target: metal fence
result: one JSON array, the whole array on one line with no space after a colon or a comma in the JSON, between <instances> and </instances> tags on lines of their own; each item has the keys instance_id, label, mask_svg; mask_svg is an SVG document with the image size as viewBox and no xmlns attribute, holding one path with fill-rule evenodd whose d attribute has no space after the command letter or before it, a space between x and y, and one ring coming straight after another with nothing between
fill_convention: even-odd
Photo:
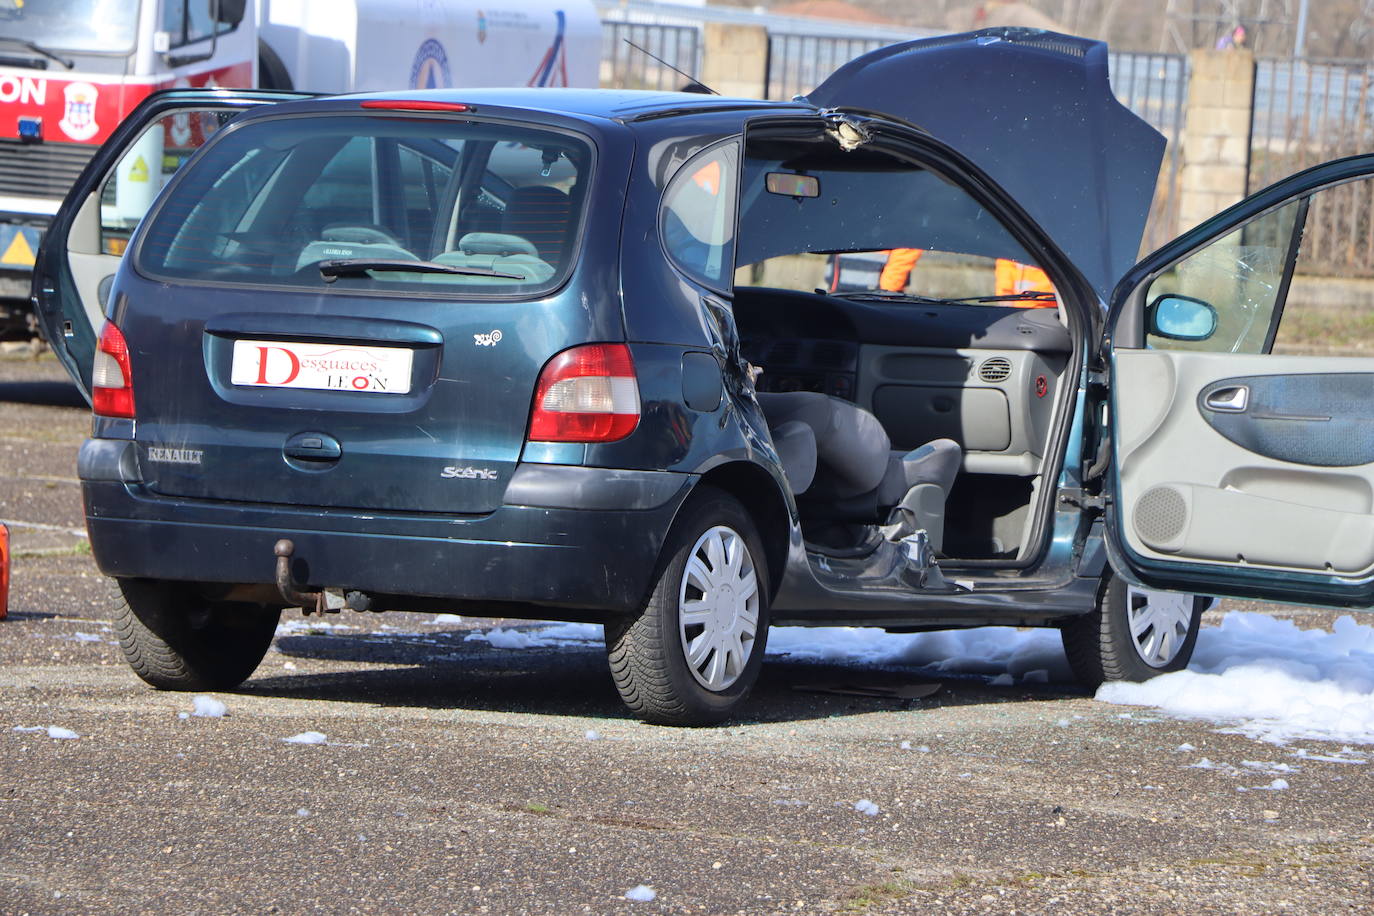
<instances>
[{"instance_id":1,"label":"metal fence","mask_svg":"<svg viewBox=\"0 0 1374 916\"><path fill-rule=\"evenodd\" d=\"M876 38L844 37L776 32L770 30L768 36L769 54L765 98L786 100L808 93L843 64L870 51L902 39L898 38Z\"/></svg>"},{"instance_id":2,"label":"metal fence","mask_svg":"<svg viewBox=\"0 0 1374 916\"><path fill-rule=\"evenodd\" d=\"M699 74L701 48L700 31L696 26L671 24L605 21L603 25L603 48L600 79L601 86L608 88L674 90L682 88L689 80L672 68L687 74ZM655 56L671 66L658 62Z\"/></svg>"},{"instance_id":3,"label":"metal fence","mask_svg":"<svg viewBox=\"0 0 1374 916\"><path fill-rule=\"evenodd\" d=\"M1181 153L1184 119L1190 73L1187 55L1154 53L1114 53L1109 55L1109 73L1113 91L1123 104L1162 133L1167 142L1159 179L1142 243L1142 252L1157 248L1174 237L1178 232L1179 180L1182 163Z\"/></svg>"},{"instance_id":4,"label":"metal fence","mask_svg":"<svg viewBox=\"0 0 1374 916\"><path fill-rule=\"evenodd\" d=\"M1255 191L1283 177L1332 158L1374 150L1374 118L1369 61L1267 60L1257 61L1250 145L1249 191ZM1302 264L1305 270L1324 274L1354 276L1374 276L1374 182L1361 181L1334 188L1313 197L1303 238Z\"/></svg>"}]
</instances>

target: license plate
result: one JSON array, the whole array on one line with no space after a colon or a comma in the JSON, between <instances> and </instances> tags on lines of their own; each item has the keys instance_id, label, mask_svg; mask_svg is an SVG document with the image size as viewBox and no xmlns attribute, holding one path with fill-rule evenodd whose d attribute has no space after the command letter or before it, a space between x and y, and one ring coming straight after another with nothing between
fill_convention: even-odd
<instances>
[{"instance_id":1,"label":"license plate","mask_svg":"<svg viewBox=\"0 0 1374 916\"><path fill-rule=\"evenodd\" d=\"M235 340L231 369L231 383L238 386L320 389L372 393L404 394L410 390L413 351L405 348L254 340Z\"/></svg>"}]
</instances>

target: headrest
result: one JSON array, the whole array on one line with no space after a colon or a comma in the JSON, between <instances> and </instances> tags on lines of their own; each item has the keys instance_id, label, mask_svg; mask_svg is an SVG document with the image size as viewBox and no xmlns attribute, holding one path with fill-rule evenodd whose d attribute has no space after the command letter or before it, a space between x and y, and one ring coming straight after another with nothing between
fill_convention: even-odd
<instances>
[{"instance_id":1,"label":"headrest","mask_svg":"<svg viewBox=\"0 0 1374 916\"><path fill-rule=\"evenodd\" d=\"M379 227L363 225L335 224L324 227L321 233L321 240L325 241L355 243L360 244L381 244L399 246L399 241L387 231Z\"/></svg>"},{"instance_id":2,"label":"headrest","mask_svg":"<svg viewBox=\"0 0 1374 916\"><path fill-rule=\"evenodd\" d=\"M462 236L458 243L458 249L467 254L481 254L501 256L523 255L538 256L535 246L526 239L511 234L484 232L472 232Z\"/></svg>"}]
</instances>

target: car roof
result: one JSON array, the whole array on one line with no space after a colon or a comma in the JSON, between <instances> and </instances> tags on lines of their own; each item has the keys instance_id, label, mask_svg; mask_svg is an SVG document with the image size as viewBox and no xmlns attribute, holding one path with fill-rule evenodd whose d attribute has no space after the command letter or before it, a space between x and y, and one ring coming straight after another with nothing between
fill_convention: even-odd
<instances>
[{"instance_id":1,"label":"car roof","mask_svg":"<svg viewBox=\"0 0 1374 916\"><path fill-rule=\"evenodd\" d=\"M342 103L365 100L436 101L519 109L555 115L625 121L682 114L706 113L723 110L788 111L815 111L814 107L804 102L776 101L688 92L643 90L556 88L456 89L409 90L361 93L329 97L327 101Z\"/></svg>"}]
</instances>

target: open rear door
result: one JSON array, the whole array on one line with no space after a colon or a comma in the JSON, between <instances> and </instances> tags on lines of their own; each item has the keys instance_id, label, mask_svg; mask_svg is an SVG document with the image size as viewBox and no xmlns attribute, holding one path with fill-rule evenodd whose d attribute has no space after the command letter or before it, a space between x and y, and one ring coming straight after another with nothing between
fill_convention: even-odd
<instances>
[{"instance_id":1,"label":"open rear door","mask_svg":"<svg viewBox=\"0 0 1374 916\"><path fill-rule=\"evenodd\" d=\"M1113 463L1107 484L1113 564L1148 587L1355 607L1374 606L1374 358L1350 354L1360 348L1350 337L1369 323L1333 324L1333 303L1316 301L1315 288L1341 296L1345 286L1308 279L1321 268L1333 227L1351 233L1343 243L1359 244L1352 206L1374 188L1374 154L1325 163L1264 190L1189 232L1130 271L1117 288L1108 322ZM1350 303L1335 303L1350 315L1360 314Z\"/></svg>"},{"instance_id":2,"label":"open rear door","mask_svg":"<svg viewBox=\"0 0 1374 916\"><path fill-rule=\"evenodd\" d=\"M92 359L108 295L128 239L166 181L224 122L246 108L306 96L302 94L253 90L172 90L153 94L130 114L80 174L48 229L36 260L32 291L34 312L55 354L89 402Z\"/></svg>"}]
</instances>

